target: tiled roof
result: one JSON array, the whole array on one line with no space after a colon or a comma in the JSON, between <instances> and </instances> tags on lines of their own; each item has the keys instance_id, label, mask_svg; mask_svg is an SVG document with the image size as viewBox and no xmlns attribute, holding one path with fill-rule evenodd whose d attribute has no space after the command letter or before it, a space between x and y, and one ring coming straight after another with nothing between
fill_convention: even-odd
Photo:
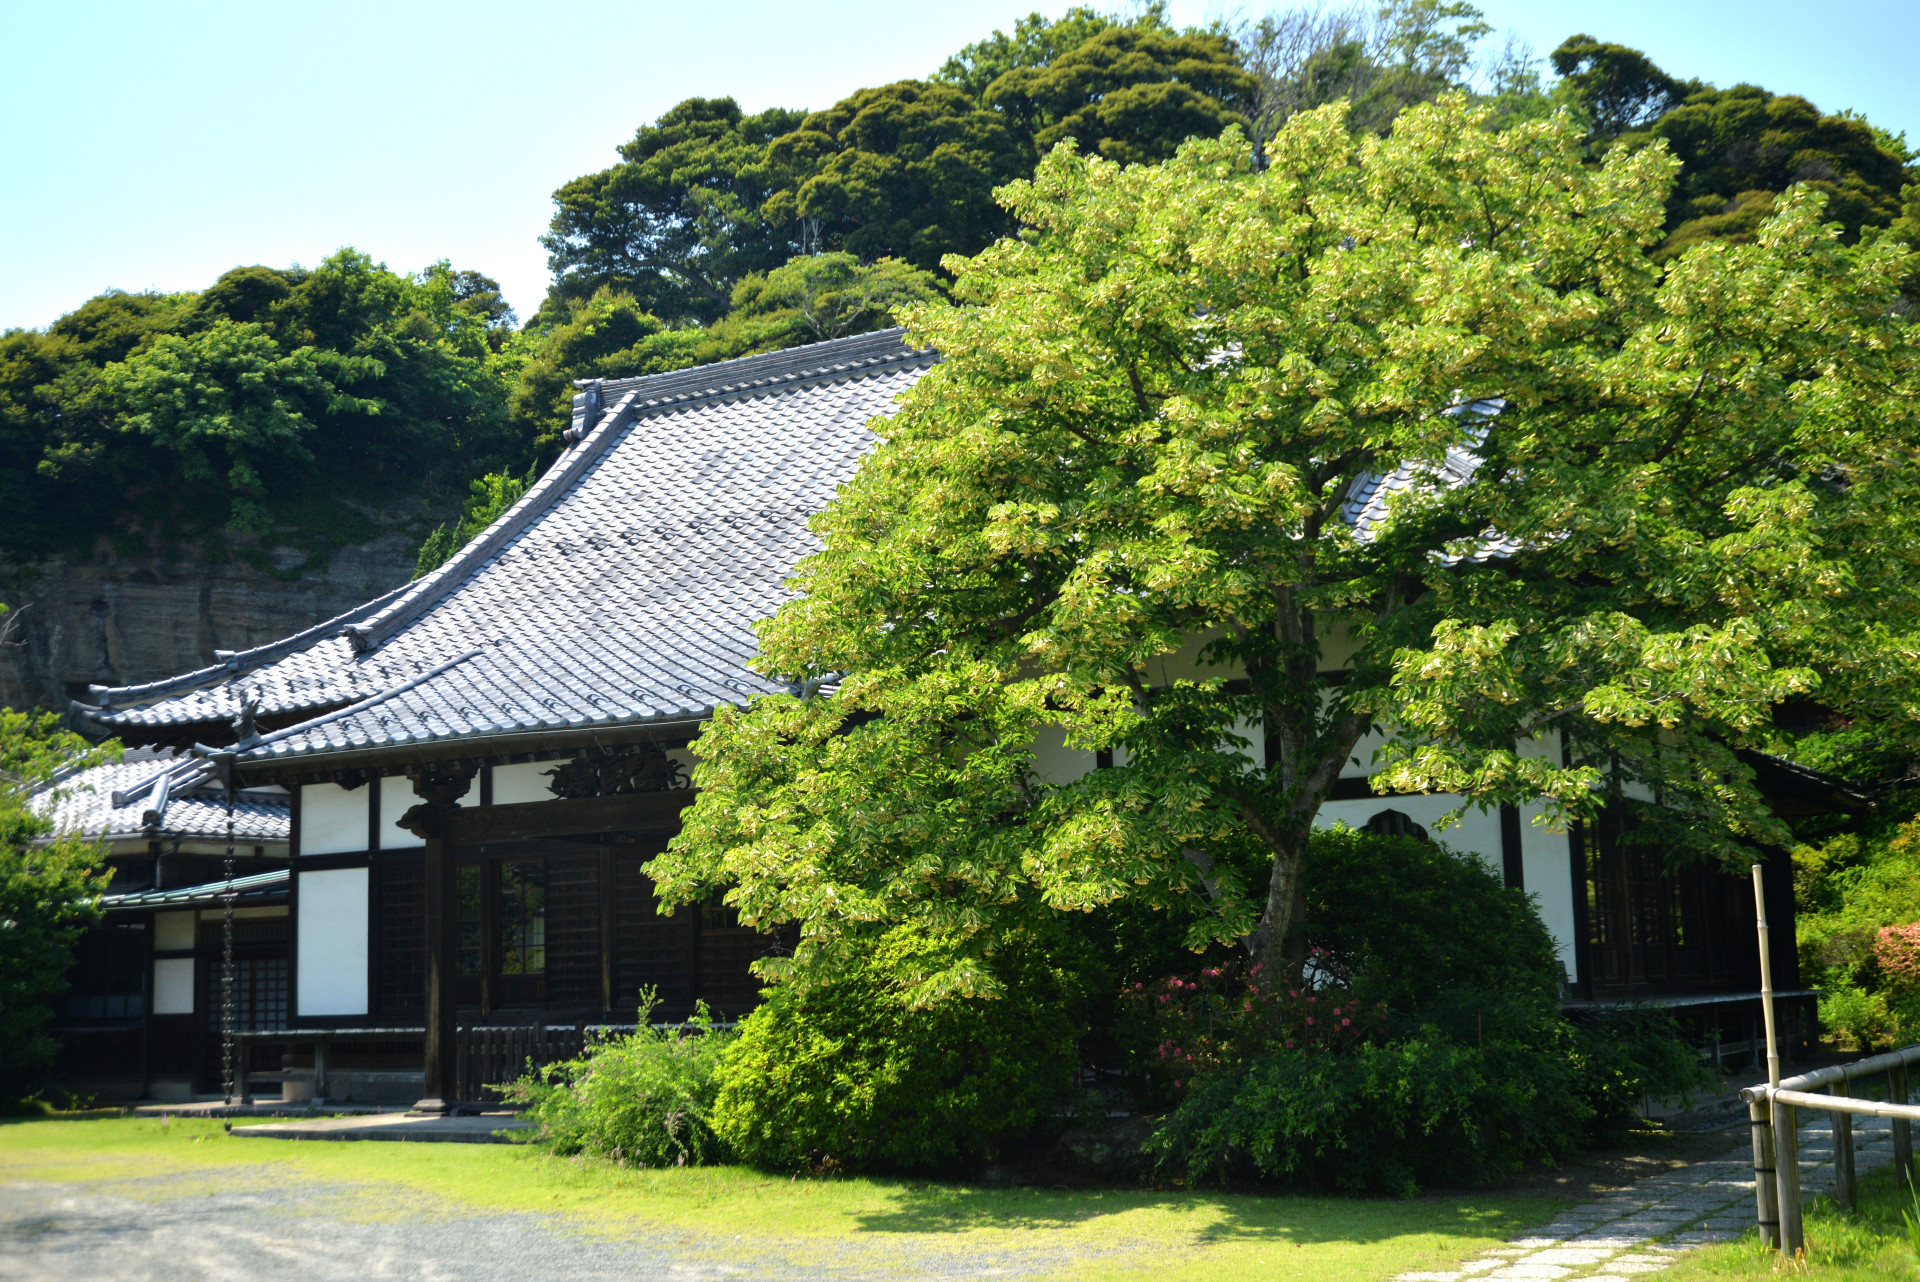
<instances>
[{"instance_id":1,"label":"tiled roof","mask_svg":"<svg viewBox=\"0 0 1920 1282\"><path fill-rule=\"evenodd\" d=\"M866 423L895 412L898 397L934 364L933 353L908 349L896 330L640 379L608 380L596 385L599 418L518 503L438 571L343 618L210 669L151 686L95 691L96 706L76 705L79 715L109 730L228 721L250 697L261 716L317 715L242 746L243 760L271 760L538 731L697 720L717 706L780 688L746 667L758 647L753 625L779 607L793 566L818 545L806 526L874 444Z\"/></svg>"},{"instance_id":2,"label":"tiled roof","mask_svg":"<svg viewBox=\"0 0 1920 1282\"><path fill-rule=\"evenodd\" d=\"M229 894L239 903L282 898L287 894L290 873L286 867L235 879L165 890L124 892L102 896L101 907L108 910L224 903Z\"/></svg>"},{"instance_id":3,"label":"tiled roof","mask_svg":"<svg viewBox=\"0 0 1920 1282\"><path fill-rule=\"evenodd\" d=\"M1464 430L1462 443L1449 447L1440 463L1405 461L1389 472L1367 472L1354 479L1341 515L1361 542L1367 541L1391 518L1392 500L1401 495L1420 490L1448 489L1468 482L1478 470L1481 460L1473 449L1484 440L1489 422L1504 408L1505 402L1497 399L1476 402L1447 411L1449 416L1461 418ZM1478 545L1463 554L1441 553L1437 558L1442 564L1480 563L1512 555L1521 549L1519 543L1494 531L1485 531Z\"/></svg>"},{"instance_id":4,"label":"tiled roof","mask_svg":"<svg viewBox=\"0 0 1920 1282\"><path fill-rule=\"evenodd\" d=\"M52 819L56 832L77 832L87 837L115 841L157 836L222 842L227 836L226 796L192 760L168 752L134 749L120 762L101 765L61 778L35 795L35 808ZM282 843L289 839L289 798L284 794L244 790L237 795L234 810L234 838L243 844ZM186 791L169 796L156 829L145 827L145 815L154 808L153 781L168 773L187 778Z\"/></svg>"}]
</instances>

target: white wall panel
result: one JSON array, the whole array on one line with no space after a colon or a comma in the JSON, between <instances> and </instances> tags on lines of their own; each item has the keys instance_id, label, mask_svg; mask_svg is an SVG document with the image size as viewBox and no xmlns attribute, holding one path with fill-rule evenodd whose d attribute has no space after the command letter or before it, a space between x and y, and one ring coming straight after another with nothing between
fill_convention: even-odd
<instances>
[{"instance_id":1,"label":"white wall panel","mask_svg":"<svg viewBox=\"0 0 1920 1282\"><path fill-rule=\"evenodd\" d=\"M195 962L193 958L158 959L154 966L153 1015L193 1014L194 1010L194 970Z\"/></svg>"},{"instance_id":2,"label":"white wall panel","mask_svg":"<svg viewBox=\"0 0 1920 1282\"><path fill-rule=\"evenodd\" d=\"M413 789L412 780L405 776L387 776L379 780L380 806L379 848L383 850L421 848L426 843L424 838L398 825L398 819L421 800ZM477 780L465 800L477 803Z\"/></svg>"},{"instance_id":3,"label":"white wall panel","mask_svg":"<svg viewBox=\"0 0 1920 1282\"><path fill-rule=\"evenodd\" d=\"M1544 804L1535 802L1521 807L1521 840L1523 885L1528 894L1534 897L1540 917L1555 940L1557 952L1570 980L1578 980L1575 945L1574 890L1568 833L1554 832L1533 821L1545 811Z\"/></svg>"},{"instance_id":4,"label":"white wall panel","mask_svg":"<svg viewBox=\"0 0 1920 1282\"><path fill-rule=\"evenodd\" d=\"M1065 730L1057 726L1044 726L1036 733L1033 745L1035 774L1048 783L1059 785L1072 782L1095 768L1096 758L1093 752L1070 748L1065 744Z\"/></svg>"},{"instance_id":5,"label":"white wall panel","mask_svg":"<svg viewBox=\"0 0 1920 1282\"><path fill-rule=\"evenodd\" d=\"M368 871L365 867L319 871L296 871L298 916L296 969L298 1013L302 1016L335 1015L365 1015L368 1010Z\"/></svg>"},{"instance_id":6,"label":"white wall panel","mask_svg":"<svg viewBox=\"0 0 1920 1282\"><path fill-rule=\"evenodd\" d=\"M370 790L364 785L351 791L334 784L302 785L300 792L299 831L296 835L298 853L302 855L356 853L367 849L369 822L368 809Z\"/></svg>"},{"instance_id":7,"label":"white wall panel","mask_svg":"<svg viewBox=\"0 0 1920 1282\"><path fill-rule=\"evenodd\" d=\"M496 805L515 804L556 799L549 786L552 780L544 773L565 765L564 761L544 761L497 766L493 768L492 801Z\"/></svg>"}]
</instances>

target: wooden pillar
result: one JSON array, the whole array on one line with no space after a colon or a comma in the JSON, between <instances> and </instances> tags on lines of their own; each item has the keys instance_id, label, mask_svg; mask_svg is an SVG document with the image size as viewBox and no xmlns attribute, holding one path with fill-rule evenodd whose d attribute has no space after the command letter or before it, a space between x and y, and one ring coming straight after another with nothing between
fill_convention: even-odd
<instances>
[{"instance_id":1,"label":"wooden pillar","mask_svg":"<svg viewBox=\"0 0 1920 1282\"><path fill-rule=\"evenodd\" d=\"M598 849L599 921L599 970L600 1004L608 1019L613 1018L615 932L613 851L611 845L603 844Z\"/></svg>"},{"instance_id":2,"label":"wooden pillar","mask_svg":"<svg viewBox=\"0 0 1920 1282\"><path fill-rule=\"evenodd\" d=\"M470 787L474 775L470 768L464 773L449 771L417 774L413 777L414 790L423 800L398 819L399 825L424 837L426 967L424 1092L413 1111L425 1113L447 1113L458 1098L457 1066L458 922L451 843L446 839L444 819Z\"/></svg>"}]
</instances>

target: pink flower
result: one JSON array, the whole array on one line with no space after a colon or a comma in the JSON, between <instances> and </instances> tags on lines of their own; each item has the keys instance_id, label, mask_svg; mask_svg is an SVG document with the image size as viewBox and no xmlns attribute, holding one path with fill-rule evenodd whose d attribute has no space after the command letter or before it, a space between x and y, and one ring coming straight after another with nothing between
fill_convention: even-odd
<instances>
[{"instance_id":1,"label":"pink flower","mask_svg":"<svg viewBox=\"0 0 1920 1282\"><path fill-rule=\"evenodd\" d=\"M1342 1026L1350 1026L1352 1022L1350 1018L1343 1018L1341 1022Z\"/></svg>"}]
</instances>

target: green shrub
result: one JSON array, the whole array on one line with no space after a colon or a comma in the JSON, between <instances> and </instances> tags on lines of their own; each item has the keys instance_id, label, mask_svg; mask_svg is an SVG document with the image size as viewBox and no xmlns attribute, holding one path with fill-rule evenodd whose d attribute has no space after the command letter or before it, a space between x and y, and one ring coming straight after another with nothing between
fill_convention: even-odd
<instances>
[{"instance_id":1,"label":"green shrub","mask_svg":"<svg viewBox=\"0 0 1920 1282\"><path fill-rule=\"evenodd\" d=\"M1905 929L1920 921L1920 818L1889 832L1839 835L1818 846L1803 846L1794 851L1797 939L1803 984L1821 990L1820 1022L1842 1041L1863 1050L1920 1038L1920 989L1904 971L1899 944Z\"/></svg>"},{"instance_id":2,"label":"green shrub","mask_svg":"<svg viewBox=\"0 0 1920 1282\"><path fill-rule=\"evenodd\" d=\"M1539 1043L1560 1030L1540 1027L1528 1012L1493 1005L1498 1032L1480 1044L1464 1044L1436 1027L1339 1051L1302 1048L1267 1051L1230 1074L1204 1079L1162 1126L1150 1146L1162 1164L1198 1181L1249 1177L1319 1188L1406 1194L1422 1184L1478 1184L1505 1176L1526 1159L1562 1154L1579 1141L1586 1113L1573 1087L1574 1065L1566 1046Z\"/></svg>"},{"instance_id":3,"label":"green shrub","mask_svg":"<svg viewBox=\"0 0 1920 1282\"><path fill-rule=\"evenodd\" d=\"M1630 1122L1646 1092L1690 1086L1700 1071L1669 1017L1636 1011L1577 1030L1559 1012L1560 970L1552 940L1522 893L1508 889L1480 860L1425 841L1336 829L1315 834L1307 863L1305 982L1292 989L1211 969L1197 979L1138 990L1159 1037L1149 1072L1174 1085L1178 1102L1149 1146L1163 1170L1197 1180L1255 1178L1303 1186L1399 1193L1422 1184L1478 1184L1502 1177L1527 1160L1550 1160ZM1337 1012L1338 1024L1305 1026L1307 1010Z\"/></svg>"},{"instance_id":4,"label":"green shrub","mask_svg":"<svg viewBox=\"0 0 1920 1282\"><path fill-rule=\"evenodd\" d=\"M1401 1016L1417 1012L1447 990L1498 993L1545 1008L1556 1008L1560 993L1560 969L1553 940L1521 891L1508 889L1482 860L1418 838L1376 835L1342 826L1314 833L1306 866L1307 899L1302 908L1309 942L1329 959L1331 969L1352 985L1354 998L1368 1005L1380 1000Z\"/></svg>"},{"instance_id":5,"label":"green shrub","mask_svg":"<svg viewBox=\"0 0 1920 1282\"><path fill-rule=\"evenodd\" d=\"M75 944L98 915L97 900L109 881L102 864L103 847L79 833L56 833L34 800L33 789L51 783L61 768L79 768L120 757L117 744L94 746L60 728L57 715L0 708L0 1110L32 1097L47 1088L57 1048L47 1029L56 999L67 988Z\"/></svg>"},{"instance_id":6,"label":"green shrub","mask_svg":"<svg viewBox=\"0 0 1920 1282\"><path fill-rule=\"evenodd\" d=\"M703 1003L685 1028L656 1028L648 1025L658 998L650 989L643 994L637 1032L593 1045L583 1057L533 1071L504 1088L506 1099L529 1104L526 1116L537 1124L531 1138L564 1155L584 1153L632 1166L652 1168L706 1164L727 1160L729 1155L712 1127L717 1068L735 1037L714 1027Z\"/></svg>"},{"instance_id":7,"label":"green shrub","mask_svg":"<svg viewBox=\"0 0 1920 1282\"><path fill-rule=\"evenodd\" d=\"M723 1066L712 1126L744 1161L779 1169L934 1169L996 1156L1034 1131L1071 1091L1079 1033L1070 978L1048 959L1035 955L1000 958L995 965L1007 992L995 999L955 997L922 1008L904 999L915 975L950 963L952 949L901 930L889 933L859 970L830 985L799 992L775 986L765 1003L748 1017Z\"/></svg>"},{"instance_id":8,"label":"green shrub","mask_svg":"<svg viewBox=\"0 0 1920 1282\"><path fill-rule=\"evenodd\" d=\"M1670 1011L1657 1007L1627 1006L1582 1015L1572 1026L1577 1089L1590 1114L1586 1128L1588 1140L1620 1139L1639 1122L1645 1097L1689 1094L1712 1083L1712 1077L1687 1041Z\"/></svg>"}]
</instances>

